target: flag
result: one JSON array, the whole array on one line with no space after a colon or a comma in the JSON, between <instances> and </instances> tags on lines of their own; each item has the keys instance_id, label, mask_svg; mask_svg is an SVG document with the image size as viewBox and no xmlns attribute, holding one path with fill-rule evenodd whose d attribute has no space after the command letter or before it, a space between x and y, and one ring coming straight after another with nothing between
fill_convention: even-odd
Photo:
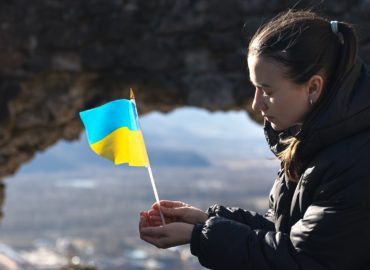
<instances>
[{"instance_id":1,"label":"flag","mask_svg":"<svg viewBox=\"0 0 370 270\"><path fill-rule=\"evenodd\" d=\"M80 112L80 116L85 128L89 145L95 153L113 161L116 165L126 163L130 166L148 166L149 164L147 153L142 133L139 124L135 101L131 93L132 100L123 99L115 100L98 107Z\"/></svg>"}]
</instances>

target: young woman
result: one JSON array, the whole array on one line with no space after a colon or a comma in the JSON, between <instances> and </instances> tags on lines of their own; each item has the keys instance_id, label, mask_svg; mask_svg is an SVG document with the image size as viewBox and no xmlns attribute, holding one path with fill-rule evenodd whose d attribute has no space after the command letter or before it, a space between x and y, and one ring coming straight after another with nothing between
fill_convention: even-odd
<instances>
[{"instance_id":1,"label":"young woman","mask_svg":"<svg viewBox=\"0 0 370 270\"><path fill-rule=\"evenodd\" d=\"M141 213L139 229L141 238L158 247L163 248L190 243L191 253L198 257L201 264L209 269L312 269L316 270L325 269L370 269L370 75L362 62L357 58L358 42L354 29L347 23L327 20L310 11L288 11L281 14L259 29L252 39L248 49L248 64L251 82L256 88L252 107L265 118L264 129L269 147L281 161L281 167L271 191L269 210L263 215L237 208L229 208L218 205L212 206L205 212L181 202L162 201L160 207L167 221L165 226L160 225L159 206L155 203L149 211Z\"/></svg>"}]
</instances>

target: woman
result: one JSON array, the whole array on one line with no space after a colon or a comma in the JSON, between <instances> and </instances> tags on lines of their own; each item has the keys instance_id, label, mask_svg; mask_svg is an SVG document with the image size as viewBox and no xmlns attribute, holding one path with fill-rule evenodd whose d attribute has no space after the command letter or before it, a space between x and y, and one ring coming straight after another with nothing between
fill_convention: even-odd
<instances>
[{"instance_id":1,"label":"woman","mask_svg":"<svg viewBox=\"0 0 370 270\"><path fill-rule=\"evenodd\" d=\"M180 202L162 201L160 207L167 220L167 224L161 227L157 203L147 212L142 212L139 227L141 238L158 247L163 248L190 243L191 253L198 257L201 264L207 268L218 269L370 269L369 251L370 237L370 75L357 56L358 42L353 28L347 23L327 20L310 11L288 11L281 14L259 29L252 39L248 49L248 64L251 82L255 87L255 94L252 106L254 110L261 113L265 120L264 128L269 147L281 161L281 167L270 194L269 210L263 215L237 208L228 208L218 205L212 206L205 212Z\"/></svg>"}]
</instances>

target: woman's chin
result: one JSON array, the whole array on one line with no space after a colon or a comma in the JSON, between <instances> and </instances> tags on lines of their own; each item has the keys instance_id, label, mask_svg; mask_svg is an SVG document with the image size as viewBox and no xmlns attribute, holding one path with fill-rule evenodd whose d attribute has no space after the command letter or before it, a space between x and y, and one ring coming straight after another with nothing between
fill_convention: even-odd
<instances>
[{"instance_id":1,"label":"woman's chin","mask_svg":"<svg viewBox=\"0 0 370 270\"><path fill-rule=\"evenodd\" d=\"M276 124L272 122L270 122L271 124L272 129L278 132L285 130L284 129L284 128L279 125Z\"/></svg>"}]
</instances>

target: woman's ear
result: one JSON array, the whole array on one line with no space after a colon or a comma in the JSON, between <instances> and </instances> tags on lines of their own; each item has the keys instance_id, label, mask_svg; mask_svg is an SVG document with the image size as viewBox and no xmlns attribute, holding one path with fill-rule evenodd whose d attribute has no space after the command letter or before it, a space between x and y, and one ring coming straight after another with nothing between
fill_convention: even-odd
<instances>
[{"instance_id":1,"label":"woman's ear","mask_svg":"<svg viewBox=\"0 0 370 270\"><path fill-rule=\"evenodd\" d=\"M310 101L313 103L317 102L321 95L323 90L324 80L322 76L323 75L315 74L317 75L313 75L308 82L308 92Z\"/></svg>"}]
</instances>

